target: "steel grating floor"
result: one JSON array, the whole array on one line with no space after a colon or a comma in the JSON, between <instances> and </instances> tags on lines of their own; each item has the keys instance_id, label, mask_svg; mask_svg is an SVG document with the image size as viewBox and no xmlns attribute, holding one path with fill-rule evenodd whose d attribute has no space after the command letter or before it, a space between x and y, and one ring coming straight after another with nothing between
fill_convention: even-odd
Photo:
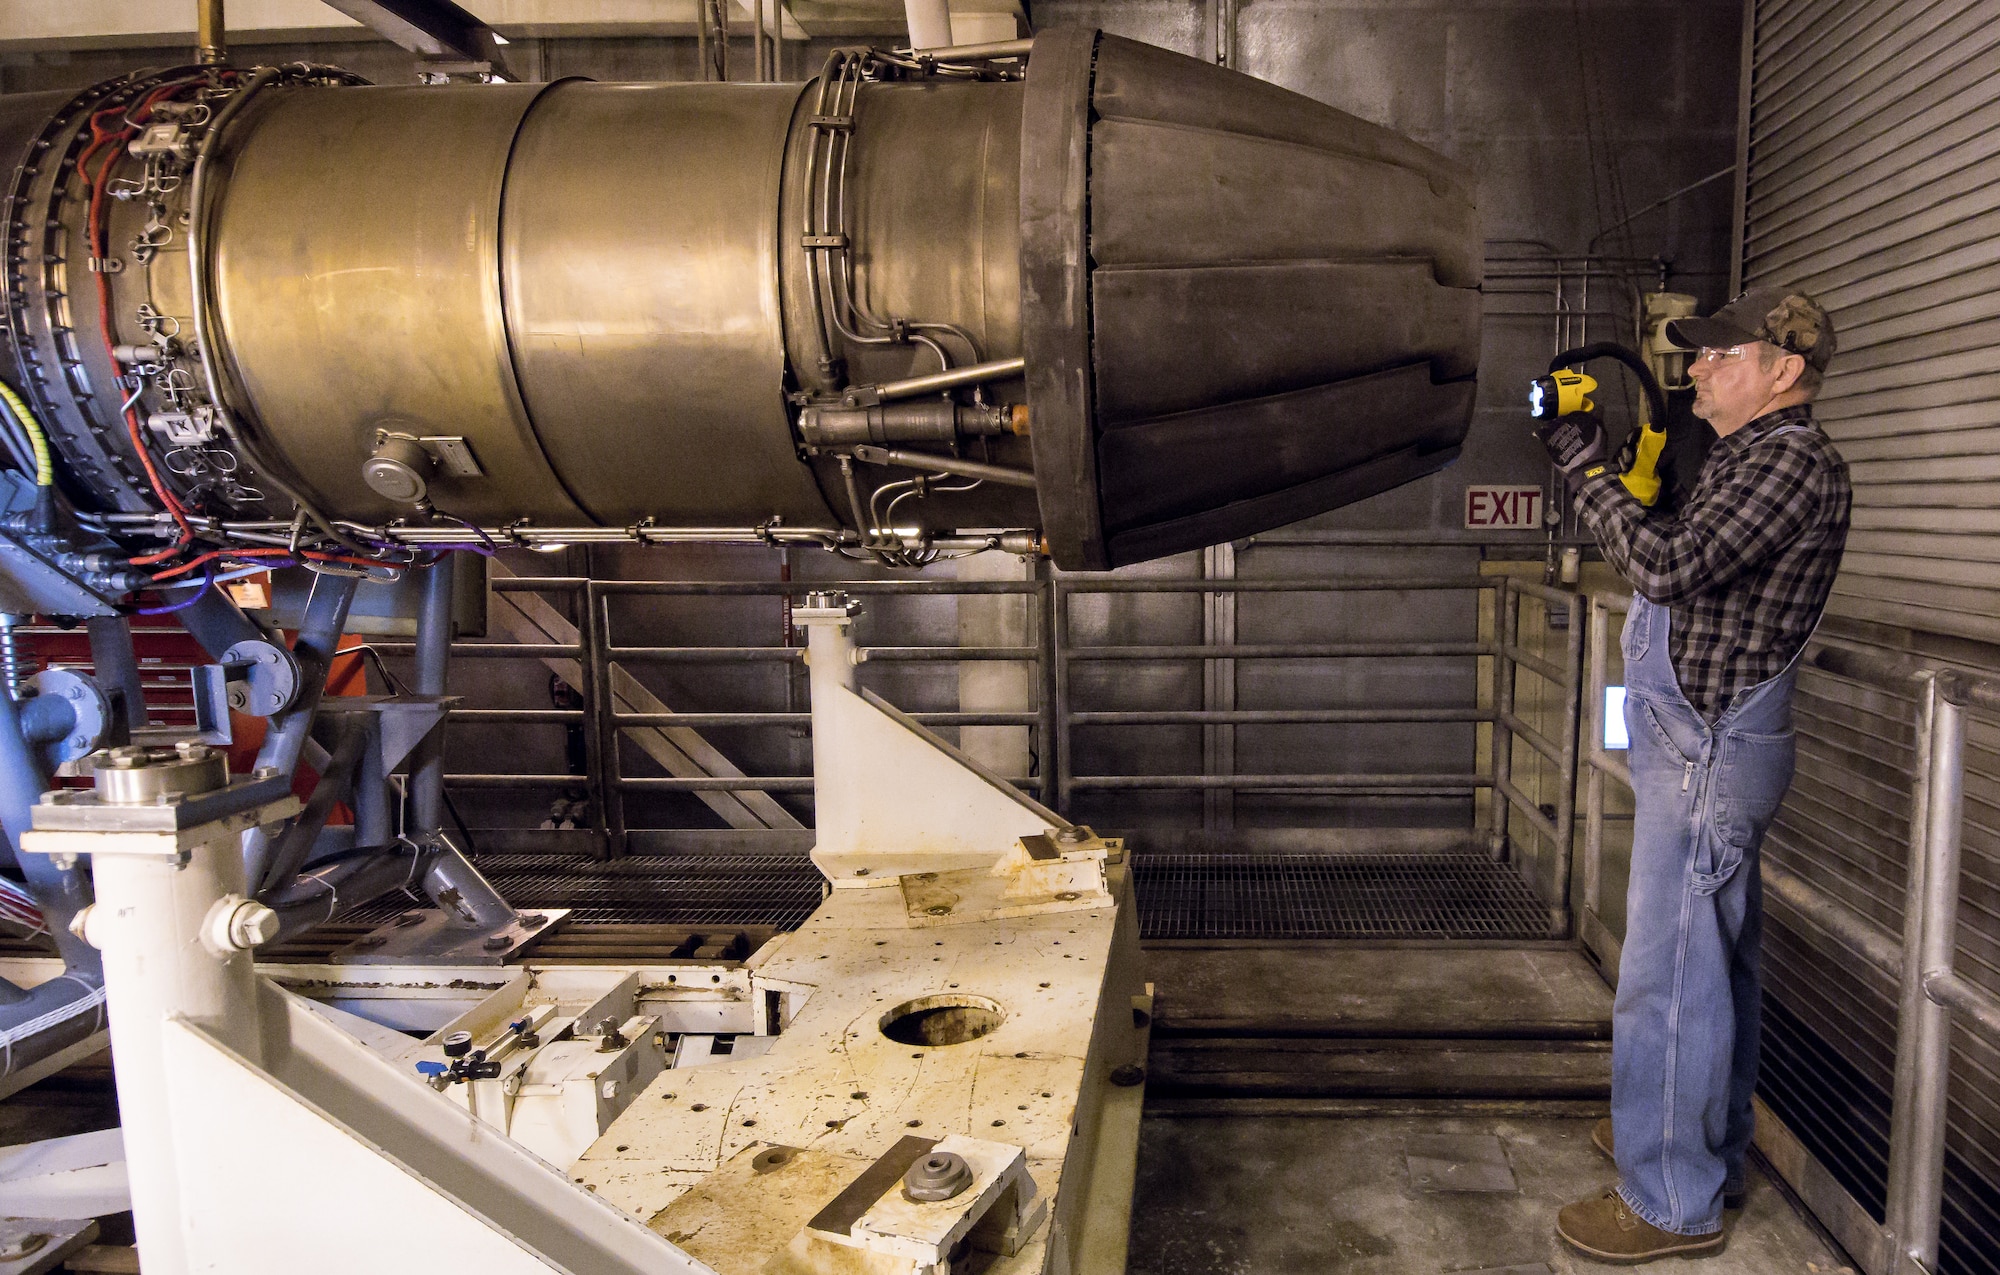
<instances>
[{"instance_id":1,"label":"steel grating floor","mask_svg":"<svg viewBox=\"0 0 2000 1275\"><path fill-rule=\"evenodd\" d=\"M1450 853L1153 853L1134 857L1142 936L1150 939L1538 939L1548 937L1548 907L1511 868L1476 852Z\"/></svg>"},{"instance_id":2,"label":"steel grating floor","mask_svg":"<svg viewBox=\"0 0 2000 1275\"><path fill-rule=\"evenodd\" d=\"M768 926L788 931L801 925L823 898L823 879L807 857L790 855L696 855L632 857L607 862L589 858L522 854L478 855L476 865L516 908L569 907L576 924L672 925L697 927ZM344 922L381 923L414 905L408 898L397 896L350 910L338 919Z\"/></svg>"},{"instance_id":3,"label":"steel grating floor","mask_svg":"<svg viewBox=\"0 0 2000 1275\"><path fill-rule=\"evenodd\" d=\"M1146 939L1540 939L1547 935L1547 907L1511 868L1477 853L1141 853L1134 858L1141 933ZM823 889L819 873L805 856L765 854L634 857L607 862L584 857L509 854L479 856L478 865L517 907L572 907L575 923L798 927L819 904ZM340 920L379 924L411 905L400 897L356 908Z\"/></svg>"}]
</instances>

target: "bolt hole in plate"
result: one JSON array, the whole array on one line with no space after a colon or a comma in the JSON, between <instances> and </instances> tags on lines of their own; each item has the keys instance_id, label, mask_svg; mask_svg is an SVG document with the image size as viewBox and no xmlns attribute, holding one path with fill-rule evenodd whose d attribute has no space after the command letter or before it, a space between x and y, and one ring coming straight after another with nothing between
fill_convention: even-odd
<instances>
[{"instance_id":1,"label":"bolt hole in plate","mask_svg":"<svg viewBox=\"0 0 2000 1275\"><path fill-rule=\"evenodd\" d=\"M934 1047L964 1044L988 1035L1002 1024L1006 1016L1000 1005L987 998L959 993L947 993L916 998L892 1008L880 1020L880 1029L883 1035L897 1044Z\"/></svg>"},{"instance_id":2,"label":"bolt hole in plate","mask_svg":"<svg viewBox=\"0 0 2000 1275\"><path fill-rule=\"evenodd\" d=\"M798 1153L797 1149L788 1146L774 1145L757 1154L751 1161L752 1170L758 1174L767 1174L781 1168L795 1158Z\"/></svg>"}]
</instances>

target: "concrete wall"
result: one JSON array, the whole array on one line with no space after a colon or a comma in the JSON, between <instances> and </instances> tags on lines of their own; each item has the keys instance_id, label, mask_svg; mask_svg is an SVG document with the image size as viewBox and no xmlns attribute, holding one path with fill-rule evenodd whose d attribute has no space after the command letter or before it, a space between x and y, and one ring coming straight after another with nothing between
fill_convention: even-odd
<instances>
[{"instance_id":1,"label":"concrete wall","mask_svg":"<svg viewBox=\"0 0 2000 1275\"><path fill-rule=\"evenodd\" d=\"M1629 339L1635 294L1661 281L1716 305L1725 299L1731 183L1721 179L1604 235L1632 212L1733 162L1740 0L1488 0L1472 5L1410 0L1249 0L1239 6L1238 49L1243 70L1408 134L1469 166L1480 178L1490 269L1476 422L1460 462L1442 474L1314 521L1312 528L1427 533L1458 529L1467 483L1543 483L1548 468L1525 422L1524 388L1558 347L1558 255L1568 259L1559 304L1572 312L1570 336ZM1474 813L1468 801L1356 801L1297 795L1242 795L1231 811L1195 794L1104 794L1079 800L1073 814L1106 826L1158 828L1295 825L1469 827ZM1247 599L1237 615L1239 641L1470 640L1479 629L1471 594L1380 594ZM1241 664L1234 680L1239 706L1471 703L1479 691L1472 660ZM1481 748L1473 729L1270 727L1237 731L1238 770L1467 770ZM1237 547L1234 568L1241 576L1474 573L1481 557L1541 558L1540 548L1307 547L1258 541ZM677 79L695 72L692 41L666 39L519 41L510 55L536 78ZM1198 56L1213 56L1213 7L1197 0L1041 0L1033 10L1038 26L1087 24ZM628 641L773 642L778 606L766 599L630 608ZM1079 598L1072 613L1076 641L1199 641L1205 616L1195 596ZM1074 768L1082 774L1200 771L1205 751L1200 727L1104 728L1079 735ZM1198 663L1080 667L1074 684L1076 707L1199 707L1216 699ZM648 670L643 675L675 707L715 710L785 707L785 676L772 668ZM0 91L75 87L137 65L179 61L179 50L0 55ZM590 566L599 573L682 578L776 577L772 551L600 551ZM460 730L450 750L457 769L560 770L560 732ZM382 83L412 79L410 56L377 41L237 50L245 62L306 58L340 62ZM865 623L863 641L902 644L957 640L956 605L939 599L878 607ZM954 707L958 674L948 665L869 671L879 689L912 709ZM547 705L546 676L482 663L453 684L483 704ZM803 740L771 732L717 741L751 773L802 772L810 755ZM544 797L523 792L478 803L492 820L535 820ZM635 821L711 821L693 802L659 801L635 806ZM794 554L798 575L831 578L873 573L824 554ZM1613 423L1626 421L1637 392L1607 370L1601 399ZM1200 575L1200 554L1139 568L1136 574ZM786 69L817 68L825 45L787 46ZM1596 256L1586 304L1578 264ZM583 568L526 554L542 570Z\"/></svg>"}]
</instances>

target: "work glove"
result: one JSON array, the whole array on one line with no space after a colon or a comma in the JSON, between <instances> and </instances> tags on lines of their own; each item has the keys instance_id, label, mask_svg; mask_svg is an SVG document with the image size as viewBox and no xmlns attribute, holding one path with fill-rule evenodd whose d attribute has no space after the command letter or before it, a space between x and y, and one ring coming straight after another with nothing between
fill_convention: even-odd
<instances>
[{"instance_id":1,"label":"work glove","mask_svg":"<svg viewBox=\"0 0 2000 1275\"><path fill-rule=\"evenodd\" d=\"M1643 506L1650 508L1656 504L1661 494L1662 482L1658 469L1667 437L1665 430L1653 428L1650 424L1643 424L1629 434L1619 453L1616 464L1621 481L1629 493Z\"/></svg>"},{"instance_id":2,"label":"work glove","mask_svg":"<svg viewBox=\"0 0 2000 1275\"><path fill-rule=\"evenodd\" d=\"M1574 478L1583 467L1603 458L1606 451L1602 427L1587 415L1578 414L1558 418L1544 423L1533 431L1546 448L1553 463L1568 477Z\"/></svg>"}]
</instances>

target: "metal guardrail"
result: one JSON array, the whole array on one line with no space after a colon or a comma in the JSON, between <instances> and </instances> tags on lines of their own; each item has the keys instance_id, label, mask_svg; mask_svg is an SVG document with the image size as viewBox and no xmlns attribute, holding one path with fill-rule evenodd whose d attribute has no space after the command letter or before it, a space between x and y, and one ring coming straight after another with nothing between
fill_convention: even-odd
<instances>
[{"instance_id":1,"label":"metal guardrail","mask_svg":"<svg viewBox=\"0 0 2000 1275\"><path fill-rule=\"evenodd\" d=\"M1030 661L1037 666L1035 706L1022 712L919 712L910 715L926 726L1022 726L1032 729L1040 766L1024 785L1065 811L1078 792L1159 790L1324 792L1410 796L1497 794L1489 845L1496 860L1508 854L1507 811L1517 815L1553 845L1557 879L1551 895L1550 932L1567 937L1571 924L1567 901L1574 819L1581 634L1574 621L1558 660L1524 649L1519 626L1522 596L1579 613L1582 600L1574 593L1502 575L1161 580L1078 574L1040 580L690 581L593 580L582 577L499 577L490 582L496 592L570 596L577 600L578 639L575 643L456 642L454 658L576 660L583 674L581 709L455 709L449 720L460 723L582 726L588 774L452 773L445 780L452 789L588 788L600 854L621 854L627 832L624 797L645 792L807 792L810 776L630 776L620 766L620 733L641 728L806 727L807 712L630 712L613 707L612 670L621 664L794 664L804 658L803 647L681 647L621 645L612 638L609 600L629 596L780 596L835 589L859 596L1029 596L1039 605L1035 646L864 647L865 662ZM1235 642L1073 645L1069 600L1087 594L1346 594L1478 590L1494 597L1494 637L1465 641ZM1384 723L1489 725L1493 734L1490 766L1473 773L1237 773L1232 765L1205 774L1077 775L1072 766L1072 735L1076 728L1156 726L1363 725ZM1457 657L1489 660L1484 703L1435 707L1360 706L1298 709L1074 709L1070 671L1081 662L1202 661L1233 669L1233 661ZM1551 735L1516 714L1516 681L1522 669L1552 685L1550 699L1566 706L1560 727ZM1548 813L1519 786L1512 762L1516 739L1555 768L1557 796ZM377 643L379 652L397 653L400 644Z\"/></svg>"},{"instance_id":2,"label":"metal guardrail","mask_svg":"<svg viewBox=\"0 0 2000 1275\"><path fill-rule=\"evenodd\" d=\"M1568 901L1576 784L1578 711L1582 634L1575 620L1582 598L1571 592L1499 574L1431 576L1189 579L1165 580L1074 575L1055 578L1053 611L1058 741L1055 793L1057 809L1068 810L1077 791L1177 791L1222 789L1411 796L1453 796L1491 789L1496 795L1490 849L1497 860L1508 853L1509 812L1517 813L1552 844L1557 877L1549 898L1551 936L1568 938L1572 924ZM1494 598L1494 639L1468 642L1077 644L1072 640L1069 599L1090 594L1378 593L1382 592L1492 591ZM1183 710L1071 711L1071 670L1077 663L1117 661L1215 661L1356 658L1429 658L1455 656L1491 658L1490 706L1256 710ZM1079 775L1072 770L1071 730L1078 726L1448 723L1487 723L1494 733L1488 770L1472 773L1351 773ZM1560 663L1521 646L1519 601L1524 595L1570 609L1572 620ZM1524 669L1548 681L1564 706L1563 722L1553 738L1516 714L1516 675ZM1513 781L1513 740L1518 739L1555 767L1558 794L1552 816Z\"/></svg>"},{"instance_id":3,"label":"metal guardrail","mask_svg":"<svg viewBox=\"0 0 2000 1275\"><path fill-rule=\"evenodd\" d=\"M446 785L455 789L588 788L592 796L592 821L604 854L623 855L629 830L624 801L628 793L811 792L811 776L627 776L622 769L620 734L638 728L799 727L810 724L809 712L630 712L617 708L612 671L622 664L798 664L806 658L803 646L715 647L635 646L614 643L609 600L629 596L787 596L836 589L855 595L1036 595L1047 591L1039 581L882 580L834 582L798 581L660 581L522 576L491 579L495 592L567 595L578 600L579 640L576 644L487 642L452 644L451 655L487 659L576 659L583 674L582 709L460 709L449 719L468 723L579 724L584 727L587 774L447 773ZM860 647L864 663L998 661L1046 663L1046 653L1040 646L1004 647ZM923 712L910 717L927 726L1024 726L1036 730L1043 758L1056 736L1055 707L1044 690L1041 705L1024 712ZM1024 780L1026 786L1043 793L1050 785L1045 773Z\"/></svg>"},{"instance_id":4,"label":"metal guardrail","mask_svg":"<svg viewBox=\"0 0 2000 1275\"><path fill-rule=\"evenodd\" d=\"M1954 970L1961 867L1967 713L1976 712L2000 720L2000 681L1950 668L1927 667L1829 643L1815 643L1805 662L1833 675L1901 694L1915 693L1917 751L1909 838L1910 860L1901 941L1812 883L1769 861L1761 864L1763 885L1812 923L1897 982L1899 995L1885 1220L1878 1227L1852 1199L1814 1199L1842 1189L1827 1178L1795 1184L1822 1220L1846 1219L1838 1237L1869 1275L1928 1275L1936 1269L1942 1213L1951 1029L1953 1022L2000 1045L2000 999ZM1618 944L1599 919L1603 836L1603 780L1609 775L1630 787L1629 769L1603 745L1610 617L1630 609L1623 597L1600 593L1589 599L1589 746L1587 752L1583 938L1615 963Z\"/></svg>"}]
</instances>

